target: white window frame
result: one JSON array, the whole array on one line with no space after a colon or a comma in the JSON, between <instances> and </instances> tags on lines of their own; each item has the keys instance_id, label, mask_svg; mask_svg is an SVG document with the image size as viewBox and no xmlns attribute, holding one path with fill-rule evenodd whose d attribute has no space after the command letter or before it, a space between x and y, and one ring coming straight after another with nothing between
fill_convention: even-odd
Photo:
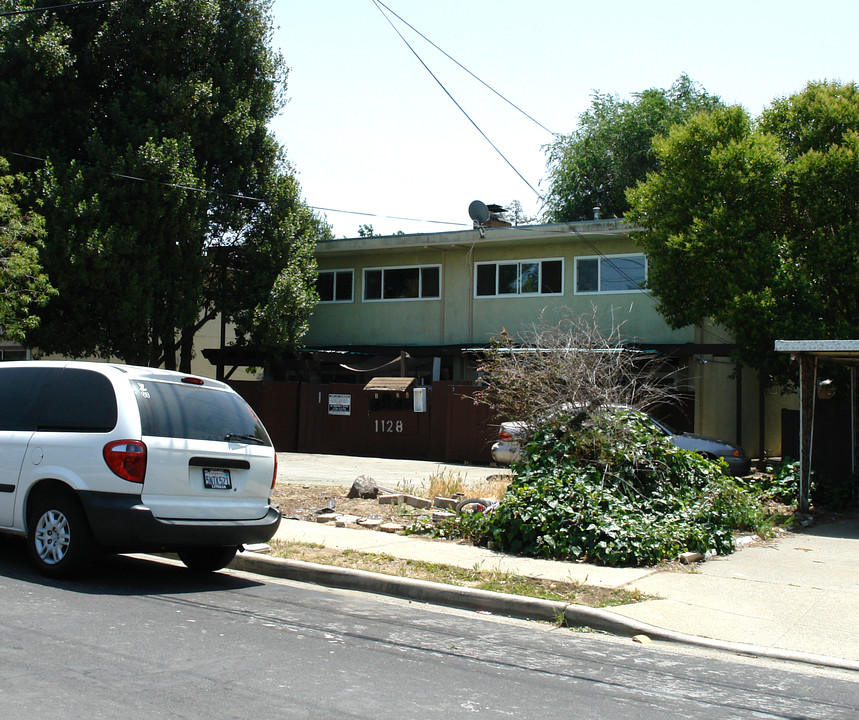
<instances>
[{"instance_id":1,"label":"white window frame","mask_svg":"<svg viewBox=\"0 0 859 720\"><path fill-rule=\"evenodd\" d=\"M473 295L475 299L500 298L518 298L564 296L565 287L565 259L561 257L511 259L475 262L474 266L473 281ZM558 292L545 293L540 291L534 292L521 292L521 285L522 276L521 271L521 264L538 264L538 275L537 282L538 288L542 287L544 262L561 262L560 276L561 286ZM498 293L498 267L504 265L514 265L519 266L517 270L517 287L515 293ZM478 294L478 267L495 266L495 294Z\"/></svg>"},{"instance_id":2,"label":"white window frame","mask_svg":"<svg viewBox=\"0 0 859 720\"><path fill-rule=\"evenodd\" d=\"M388 266L368 267L362 268L362 280L361 297L363 303L392 302L415 302L440 301L442 293L442 264L422 264L420 265ZM381 289L384 296L385 278L385 272L395 270L418 270L418 296L405 298L367 298L367 272L382 271ZM423 297L423 269L438 269L438 294L430 297Z\"/></svg>"},{"instance_id":3,"label":"white window frame","mask_svg":"<svg viewBox=\"0 0 859 720\"><path fill-rule=\"evenodd\" d=\"M640 287L630 289L616 290L617 289L606 290L602 289L603 275L603 262L617 259L632 258L639 258L643 259L644 269L644 283L647 283L648 271L648 262L645 253L620 253L622 254L604 255L595 255L579 256L575 257L574 268L573 289L575 295L625 294L638 293L646 292L646 288ZM597 290L580 291L578 279L579 277L579 265L580 261L597 261Z\"/></svg>"},{"instance_id":4,"label":"white window frame","mask_svg":"<svg viewBox=\"0 0 859 720\"><path fill-rule=\"evenodd\" d=\"M324 300L320 298L319 304L335 304L354 303L355 286L355 271L351 268L340 268L338 269L331 269L319 270L318 274L328 273L333 274L334 278L333 295L333 299L329 300ZM350 298L347 300L337 300L337 273L348 273L352 279Z\"/></svg>"}]
</instances>

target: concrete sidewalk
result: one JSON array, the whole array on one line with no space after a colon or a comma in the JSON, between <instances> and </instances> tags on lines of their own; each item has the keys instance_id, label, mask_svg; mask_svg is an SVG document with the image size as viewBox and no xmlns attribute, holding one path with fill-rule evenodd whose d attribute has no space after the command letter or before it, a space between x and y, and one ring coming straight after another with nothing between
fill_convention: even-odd
<instances>
[{"instance_id":1,"label":"concrete sidewalk","mask_svg":"<svg viewBox=\"0 0 859 720\"><path fill-rule=\"evenodd\" d=\"M284 519L277 534L278 539L322 544L328 547L378 553L470 568L496 569L533 577L580 582L604 587L636 589L660 599L594 612L603 629L610 629L615 621L619 632L645 631L669 639L686 640L737 651L836 666L859 671L859 517L809 528L804 532L745 547L727 557L711 559L688 571L601 567L579 563L540 560L506 555L468 545ZM500 469L332 456L307 456L280 453L279 472L283 482L307 482L323 473L326 484L349 486L357 475L368 475L382 485L397 478L416 486L441 467L467 473L476 480L488 474L497 474Z\"/></svg>"}]
</instances>

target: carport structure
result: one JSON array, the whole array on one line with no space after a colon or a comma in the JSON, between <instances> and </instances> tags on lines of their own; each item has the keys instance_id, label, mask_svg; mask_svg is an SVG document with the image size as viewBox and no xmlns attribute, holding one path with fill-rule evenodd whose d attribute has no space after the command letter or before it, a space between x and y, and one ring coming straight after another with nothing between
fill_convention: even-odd
<instances>
[{"instance_id":1,"label":"carport structure","mask_svg":"<svg viewBox=\"0 0 859 720\"><path fill-rule=\"evenodd\" d=\"M859 429L859 388L857 384L857 371L859 367L859 340L803 340L776 340L774 350L789 353L797 360L799 367L800 431L800 472L799 509L807 512L809 504L811 460L815 407L818 394L818 363L822 361L849 366L850 374L851 469L854 474L859 470L859 439L856 434Z\"/></svg>"}]
</instances>

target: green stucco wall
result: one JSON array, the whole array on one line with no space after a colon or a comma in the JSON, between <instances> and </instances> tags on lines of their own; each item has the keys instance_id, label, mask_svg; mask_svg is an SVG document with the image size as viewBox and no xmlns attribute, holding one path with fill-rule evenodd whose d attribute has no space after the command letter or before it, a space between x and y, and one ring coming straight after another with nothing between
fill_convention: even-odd
<instances>
[{"instance_id":1,"label":"green stucco wall","mask_svg":"<svg viewBox=\"0 0 859 720\"><path fill-rule=\"evenodd\" d=\"M647 292L576 295L574 289L575 257L620 254L640 251L629 236L584 239L566 234L556 238L543 238L533 235L502 242L485 242L475 233L453 233L452 236L474 236L444 246L400 247L384 238L377 243L340 241L335 252L326 252L324 247L317 254L320 270L354 269L354 300L350 303L320 304L314 311L305 343L309 346L356 344L401 345L430 345L479 344L487 342L503 328L515 336L544 317L546 322L555 322L568 310L589 316L595 312L605 335L618 328L624 341L655 343L683 343L692 341L692 329L672 331L657 313L653 299ZM564 294L559 296L474 297L473 283L475 262L563 258ZM394 267L416 265L441 265L441 299L361 302L363 270L370 267Z\"/></svg>"}]
</instances>

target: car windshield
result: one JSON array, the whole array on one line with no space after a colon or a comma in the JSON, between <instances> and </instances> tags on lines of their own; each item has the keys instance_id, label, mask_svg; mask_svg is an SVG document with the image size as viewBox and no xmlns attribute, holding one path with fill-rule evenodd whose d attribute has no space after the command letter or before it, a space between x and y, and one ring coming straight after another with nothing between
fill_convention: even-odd
<instances>
[{"instance_id":1,"label":"car windshield","mask_svg":"<svg viewBox=\"0 0 859 720\"><path fill-rule=\"evenodd\" d=\"M673 436L679 434L679 433L661 420L657 420L651 416L648 416L651 422L655 425L667 435Z\"/></svg>"},{"instance_id":2,"label":"car windshield","mask_svg":"<svg viewBox=\"0 0 859 720\"><path fill-rule=\"evenodd\" d=\"M271 442L262 424L247 403L236 394L222 390L192 385L148 380L144 382L135 380L132 384L140 412L143 435L201 440L223 441L228 440L251 441L255 443L270 446Z\"/></svg>"}]
</instances>

